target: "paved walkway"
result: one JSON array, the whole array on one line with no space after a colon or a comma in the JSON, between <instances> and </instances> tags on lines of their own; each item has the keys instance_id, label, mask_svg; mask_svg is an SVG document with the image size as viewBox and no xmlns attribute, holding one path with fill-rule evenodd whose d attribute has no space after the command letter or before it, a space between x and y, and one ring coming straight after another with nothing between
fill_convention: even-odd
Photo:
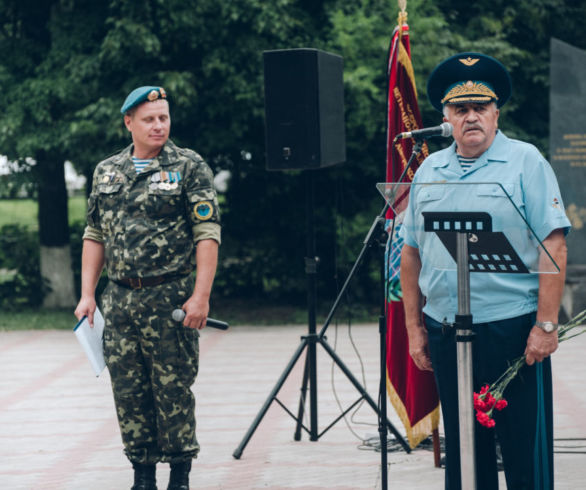
<instances>
[{"instance_id":1,"label":"paved walkway","mask_svg":"<svg viewBox=\"0 0 586 490\"><path fill-rule=\"evenodd\" d=\"M357 438L341 420L317 442L309 442L306 433L300 443L293 440L295 422L274 402L238 461L232 456L299 343L306 329L302 326L259 327L237 326L226 332L208 329L202 333L200 375L194 387L197 397L198 436L202 449L192 473L191 489L327 489L348 490L380 488L380 454L364 447L360 439L377 434L375 413L365 404L349 423ZM132 472L122 452L107 372L95 378L71 331L0 332L0 490L114 490L131 488ZM586 401L584 355L586 351L586 335L562 344L554 359L556 410L556 490L584 488L586 477ZM399 449L389 454L389 489L443 489L443 470L434 468L432 451L419 449L409 454ZM322 348L318 348L319 422L321 431L340 413L333 389L344 407L357 398L357 392L337 368L332 382L332 361ZM352 327L352 336L363 361L366 388L375 400L378 383L378 335L376 325L357 325ZM362 379L361 368L350 341L347 326L328 329L329 341L357 378ZM296 413L303 366L299 361L280 392L279 399ZM168 467L159 464L158 476L159 488L166 488ZM403 430L390 406L389 417L396 427Z\"/></svg>"}]
</instances>

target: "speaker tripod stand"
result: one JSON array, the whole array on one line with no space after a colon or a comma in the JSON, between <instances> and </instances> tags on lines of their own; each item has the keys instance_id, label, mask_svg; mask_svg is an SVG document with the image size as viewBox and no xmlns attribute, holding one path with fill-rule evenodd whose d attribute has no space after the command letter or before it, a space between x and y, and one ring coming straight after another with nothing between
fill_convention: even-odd
<instances>
[{"instance_id":1,"label":"speaker tripod stand","mask_svg":"<svg viewBox=\"0 0 586 490\"><path fill-rule=\"evenodd\" d=\"M316 328L316 286L317 260L315 256L314 223L314 179L312 171L305 171L307 234L305 268L307 279L308 311L308 334L302 337L301 341L241 442L233 453L234 458L239 459L248 443L273 402L277 402L296 422L295 440L300 440L302 429L308 433L311 441L317 441L363 399L378 414L379 420L383 419L380 408L327 341L325 333L354 275L369 250L384 231L384 215L387 208L376 218L364 242L363 247L336 299L319 333ZM317 400L317 345L322 347L359 393L360 397L322 431L318 431ZM296 416L276 397L301 356L306 349L307 351L298 415ZM382 423L386 442L386 429L391 432L407 453L411 451L409 446L402 436L387 418L385 408L384 419ZM306 427L302 422L305 409L305 396L309 384L309 412L310 428ZM384 330L384 321L378 326ZM383 345L386 340L381 333Z\"/></svg>"}]
</instances>

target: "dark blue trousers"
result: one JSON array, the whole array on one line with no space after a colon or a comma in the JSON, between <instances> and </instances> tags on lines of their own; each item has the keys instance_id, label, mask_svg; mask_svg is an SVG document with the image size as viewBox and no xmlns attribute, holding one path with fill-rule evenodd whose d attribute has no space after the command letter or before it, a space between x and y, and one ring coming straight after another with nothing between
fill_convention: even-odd
<instances>
[{"instance_id":1,"label":"dark blue trousers","mask_svg":"<svg viewBox=\"0 0 586 490\"><path fill-rule=\"evenodd\" d=\"M536 488L553 489L553 415L551 371L551 361L548 357L542 364L542 373L547 452L549 482L534 481L534 451L538 408L537 387L538 379L536 365L523 367L516 378L509 384L504 394L509 405L502 412L493 412L496 425L493 429L485 428L475 421L475 435L477 490L498 490L498 480L495 437L500 445L508 489L523 490L532 490ZM431 358L440 399L445 435L446 457L445 490L461 490L459 442L459 427L456 342L454 328L443 329L442 324L426 316L424 320L428 333ZM534 324L535 314L530 314L511 319L475 325L476 336L473 345L473 375L474 391L478 392L483 385L495 382L514 359L523 355L529 333ZM542 475L542 468L537 468Z\"/></svg>"}]
</instances>

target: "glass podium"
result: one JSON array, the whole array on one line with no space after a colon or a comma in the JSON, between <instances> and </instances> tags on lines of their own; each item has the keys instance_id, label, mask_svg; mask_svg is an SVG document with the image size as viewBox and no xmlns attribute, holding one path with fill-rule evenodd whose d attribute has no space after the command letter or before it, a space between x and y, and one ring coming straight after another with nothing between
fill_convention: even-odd
<instances>
[{"instance_id":1,"label":"glass podium","mask_svg":"<svg viewBox=\"0 0 586 490\"><path fill-rule=\"evenodd\" d=\"M515 204L515 196L521 192L513 186L499 183L378 183L377 188L395 215L395 227L406 226L422 246L420 250L421 255L432 261L432 267L441 270L455 270L457 266L455 250L456 236L459 232L468 234L469 262L470 272L521 273L559 273L559 268L535 232L530 226L522 211L522 204ZM417 204L408 208L410 198Z\"/></svg>"}]
</instances>

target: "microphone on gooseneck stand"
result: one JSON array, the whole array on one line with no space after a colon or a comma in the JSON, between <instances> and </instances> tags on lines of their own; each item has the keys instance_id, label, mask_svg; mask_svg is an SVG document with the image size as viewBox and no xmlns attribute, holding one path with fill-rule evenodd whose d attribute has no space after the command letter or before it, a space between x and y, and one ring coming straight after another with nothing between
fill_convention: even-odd
<instances>
[{"instance_id":1,"label":"microphone on gooseneck stand","mask_svg":"<svg viewBox=\"0 0 586 490\"><path fill-rule=\"evenodd\" d=\"M211 318L207 318L206 322L206 326L218 329L225 330L229 329L229 324L225 322L217 320ZM172 319L177 322L182 322L186 316L185 312L181 309L175 309L172 313Z\"/></svg>"},{"instance_id":2,"label":"microphone on gooseneck stand","mask_svg":"<svg viewBox=\"0 0 586 490\"><path fill-rule=\"evenodd\" d=\"M424 139L431 137L439 136L444 137L451 137L453 130L453 126L449 122L445 122L440 125L435 127L427 128L420 129L407 132L400 133L397 137L397 139L412 138L417 140Z\"/></svg>"}]
</instances>

